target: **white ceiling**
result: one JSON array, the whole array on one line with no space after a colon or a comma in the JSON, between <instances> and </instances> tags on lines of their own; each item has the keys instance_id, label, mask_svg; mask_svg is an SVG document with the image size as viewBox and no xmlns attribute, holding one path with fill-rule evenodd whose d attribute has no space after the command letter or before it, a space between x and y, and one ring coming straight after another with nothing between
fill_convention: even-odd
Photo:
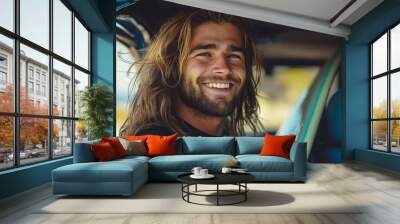
<instances>
[{"instance_id":1,"label":"white ceiling","mask_svg":"<svg viewBox=\"0 0 400 224\"><path fill-rule=\"evenodd\" d=\"M171 2L230 14L258 20L297 28L314 31L347 38L351 31L350 26L374 8L380 4L383 0L297 0L209 0L165 0ZM352 4L338 16L336 20L332 20L350 1Z\"/></svg>"},{"instance_id":2,"label":"white ceiling","mask_svg":"<svg viewBox=\"0 0 400 224\"><path fill-rule=\"evenodd\" d=\"M268 9L272 9L293 14L310 17L314 18L321 19L328 21L347 4L351 0L253 0L249 1L237 0L222 0L225 1L235 3L245 4L263 8Z\"/></svg>"}]
</instances>

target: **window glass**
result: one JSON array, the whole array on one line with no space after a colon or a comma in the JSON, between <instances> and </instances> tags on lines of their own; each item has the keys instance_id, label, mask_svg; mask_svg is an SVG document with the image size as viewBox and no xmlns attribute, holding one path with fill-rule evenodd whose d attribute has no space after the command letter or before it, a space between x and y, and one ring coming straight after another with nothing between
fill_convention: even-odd
<instances>
[{"instance_id":1,"label":"window glass","mask_svg":"<svg viewBox=\"0 0 400 224\"><path fill-rule=\"evenodd\" d=\"M392 120L391 123L391 152L400 153L400 120Z\"/></svg>"},{"instance_id":2,"label":"window glass","mask_svg":"<svg viewBox=\"0 0 400 224\"><path fill-rule=\"evenodd\" d=\"M11 31L14 31L14 25L13 21L14 13L14 1L12 0L1 0L0 3L0 26Z\"/></svg>"},{"instance_id":3,"label":"window glass","mask_svg":"<svg viewBox=\"0 0 400 224\"><path fill-rule=\"evenodd\" d=\"M372 59L373 76L380 74L387 71L387 34L384 34L383 36L379 38L376 42L374 42L372 46L372 50L373 54Z\"/></svg>"},{"instance_id":4,"label":"window glass","mask_svg":"<svg viewBox=\"0 0 400 224\"><path fill-rule=\"evenodd\" d=\"M21 117L20 120L20 163L23 164L34 163L40 161L49 159L48 148L48 119L40 118Z\"/></svg>"},{"instance_id":5,"label":"window glass","mask_svg":"<svg viewBox=\"0 0 400 224\"><path fill-rule=\"evenodd\" d=\"M22 44L21 43L20 60L20 107L21 113L29 114L33 114L48 115L48 108L49 100L47 90L48 92L48 56ZM26 75L27 67L33 67L35 71L36 75L35 82L36 83L35 88L34 94L29 94L28 90L29 86L26 86L28 74ZM42 75L46 76L45 77L45 81L43 83ZM32 105L31 100L35 101L37 103ZM44 92L42 91L44 86Z\"/></svg>"},{"instance_id":6,"label":"window glass","mask_svg":"<svg viewBox=\"0 0 400 224\"><path fill-rule=\"evenodd\" d=\"M9 116L1 116L0 114L0 127L1 125L0 132L0 170L8 168L13 166L14 162L13 145L13 139L14 135L13 128L14 130L13 121L13 117Z\"/></svg>"},{"instance_id":7,"label":"window glass","mask_svg":"<svg viewBox=\"0 0 400 224\"><path fill-rule=\"evenodd\" d=\"M20 0L20 34L27 39L47 49L48 49L49 43L49 0L34 0L36 1L28 0Z\"/></svg>"},{"instance_id":8,"label":"window glass","mask_svg":"<svg viewBox=\"0 0 400 224\"><path fill-rule=\"evenodd\" d=\"M75 63L79 65L84 68L89 70L89 33L79 20L75 17Z\"/></svg>"},{"instance_id":9,"label":"window glass","mask_svg":"<svg viewBox=\"0 0 400 224\"><path fill-rule=\"evenodd\" d=\"M71 48L72 44L71 40L72 36L72 12L59 0L53 0L53 51L66 59L71 60Z\"/></svg>"},{"instance_id":10,"label":"window glass","mask_svg":"<svg viewBox=\"0 0 400 224\"><path fill-rule=\"evenodd\" d=\"M79 121L75 121L75 141L76 143L83 142L88 140L88 132L87 123L83 120L77 120Z\"/></svg>"},{"instance_id":11,"label":"window glass","mask_svg":"<svg viewBox=\"0 0 400 224\"><path fill-rule=\"evenodd\" d=\"M14 84L13 61L13 40L4 36L0 34L0 112L14 112Z\"/></svg>"},{"instance_id":12,"label":"window glass","mask_svg":"<svg viewBox=\"0 0 400 224\"><path fill-rule=\"evenodd\" d=\"M400 24L391 30L391 69L399 68L400 66Z\"/></svg>"},{"instance_id":13,"label":"window glass","mask_svg":"<svg viewBox=\"0 0 400 224\"><path fill-rule=\"evenodd\" d=\"M90 84L90 58L90 33L80 21L73 16L73 12L68 5L68 1L58 0L0 0L0 113L0 141L0 170L47 160L51 157L55 158L72 155L73 138L83 141L87 141L87 125L82 121L75 121L73 117L79 118L81 113L79 93ZM18 56L19 60L19 74L15 74L15 63L14 45L15 41L19 42ZM15 78L19 81L19 99L15 99ZM19 18L15 18L15 3L19 3ZM3 33L4 29L16 34L14 40L7 32ZM64 59L58 60L52 57L52 52ZM18 103L19 113L15 113L15 102ZM18 128L14 127L15 121L19 121ZM19 130L17 135L13 134L15 128ZM71 65L66 64L65 60L75 64ZM52 90L50 86L50 79L52 79ZM52 114L48 114L51 105ZM53 105L49 104L52 96ZM52 74L50 74L50 65L52 66ZM50 42L54 44L50 50ZM53 149L50 156L49 148ZM20 145L13 145L16 141ZM71 46L73 41L76 47ZM76 75L73 80L73 71ZM52 17L49 16L52 9ZM15 33L15 29L21 32ZM42 115L40 118L34 115ZM51 126L52 132L48 132ZM16 156L21 160L15 160ZM13 23L19 21L18 25Z\"/></svg>"},{"instance_id":14,"label":"window glass","mask_svg":"<svg viewBox=\"0 0 400 224\"><path fill-rule=\"evenodd\" d=\"M373 113L372 118L387 118L387 77L385 76L373 80L372 82L373 88L372 87L372 92L373 100L372 98L373 103L373 107L372 111Z\"/></svg>"},{"instance_id":15,"label":"window glass","mask_svg":"<svg viewBox=\"0 0 400 224\"><path fill-rule=\"evenodd\" d=\"M72 153L72 122L71 120L67 120L55 119L57 120L53 120L53 132L52 136L53 146L53 157L59 157L69 155L73 154Z\"/></svg>"},{"instance_id":16,"label":"window glass","mask_svg":"<svg viewBox=\"0 0 400 224\"><path fill-rule=\"evenodd\" d=\"M72 117L72 90L71 85L72 83L71 66L65 64L55 59L53 61L53 115L65 117ZM61 109L64 108L64 110Z\"/></svg>"},{"instance_id":17,"label":"window glass","mask_svg":"<svg viewBox=\"0 0 400 224\"><path fill-rule=\"evenodd\" d=\"M89 84L89 75L77 69L75 69L75 117L80 117L81 113L80 101L80 97L81 93Z\"/></svg>"},{"instance_id":18,"label":"window glass","mask_svg":"<svg viewBox=\"0 0 400 224\"><path fill-rule=\"evenodd\" d=\"M394 74L391 74L391 89L390 87L391 93L391 117L400 118L400 72L398 72Z\"/></svg>"},{"instance_id":19,"label":"window glass","mask_svg":"<svg viewBox=\"0 0 400 224\"><path fill-rule=\"evenodd\" d=\"M372 131L373 149L384 151L387 151L387 121L373 121L372 124Z\"/></svg>"}]
</instances>

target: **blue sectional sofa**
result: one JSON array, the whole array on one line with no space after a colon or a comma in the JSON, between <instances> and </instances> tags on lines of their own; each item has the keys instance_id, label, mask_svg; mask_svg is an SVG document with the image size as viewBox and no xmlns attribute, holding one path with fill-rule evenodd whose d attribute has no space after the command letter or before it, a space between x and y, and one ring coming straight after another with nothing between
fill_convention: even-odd
<instances>
[{"instance_id":1,"label":"blue sectional sofa","mask_svg":"<svg viewBox=\"0 0 400 224\"><path fill-rule=\"evenodd\" d=\"M241 168L247 168L249 172L255 176L256 181L265 182L285 181L290 182L304 182L306 178L306 143L294 142L290 152L290 159L273 156L262 156L258 155L263 145L264 137L182 137L177 140L177 155L152 157L142 156L128 156L121 159L105 162L96 162L89 145L100 142L96 141L75 144L74 163L56 169L52 171L53 194L84 195L130 195L134 193L143 185L149 181L157 182L162 181L175 181L178 175L189 172L194 167L199 166L208 169L212 172L217 172L226 165L228 160L236 160Z\"/></svg>"}]
</instances>

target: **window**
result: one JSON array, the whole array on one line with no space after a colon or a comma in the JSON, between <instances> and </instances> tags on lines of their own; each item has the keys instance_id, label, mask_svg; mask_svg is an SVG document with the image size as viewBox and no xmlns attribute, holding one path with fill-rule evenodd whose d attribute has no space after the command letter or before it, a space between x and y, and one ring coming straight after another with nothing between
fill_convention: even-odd
<instances>
[{"instance_id":1,"label":"window","mask_svg":"<svg viewBox=\"0 0 400 224\"><path fill-rule=\"evenodd\" d=\"M91 73L90 68L90 32L85 24L66 2L62 0L0 0L0 72L0 83L6 83L7 87L2 89L0 84L0 122L2 130L0 134L0 170L8 169L61 157L72 155L74 142L78 140L87 140L86 126L79 119L79 113L73 112L77 110L71 105L76 105L79 100L77 93L81 91L81 87L89 85ZM16 25L13 21L19 21ZM14 58L20 59L16 62Z\"/></svg>"},{"instance_id":2,"label":"window","mask_svg":"<svg viewBox=\"0 0 400 224\"><path fill-rule=\"evenodd\" d=\"M13 21L14 13L14 9L13 11L14 4L14 0L1 0L0 3L0 26L11 31L14 31L14 19Z\"/></svg>"},{"instance_id":3,"label":"window","mask_svg":"<svg viewBox=\"0 0 400 224\"><path fill-rule=\"evenodd\" d=\"M34 85L32 81L29 81L28 84L28 92L29 94L33 94L34 92Z\"/></svg>"},{"instance_id":4,"label":"window","mask_svg":"<svg viewBox=\"0 0 400 224\"><path fill-rule=\"evenodd\" d=\"M36 80L39 81L40 81L40 70L38 69L36 69Z\"/></svg>"},{"instance_id":5,"label":"window","mask_svg":"<svg viewBox=\"0 0 400 224\"><path fill-rule=\"evenodd\" d=\"M400 86L400 24L395 25L397 26L392 27L370 44L371 64L370 84L371 108L370 122L371 124L371 140L370 144L372 149L382 151L394 153L400 153L400 92L398 87Z\"/></svg>"},{"instance_id":6,"label":"window","mask_svg":"<svg viewBox=\"0 0 400 224\"><path fill-rule=\"evenodd\" d=\"M34 75L33 68L32 66L29 66L29 72L28 70L29 79L32 80L34 79Z\"/></svg>"},{"instance_id":7,"label":"window","mask_svg":"<svg viewBox=\"0 0 400 224\"><path fill-rule=\"evenodd\" d=\"M36 84L36 95L38 95L39 97L40 93L40 84Z\"/></svg>"},{"instance_id":8,"label":"window","mask_svg":"<svg viewBox=\"0 0 400 224\"><path fill-rule=\"evenodd\" d=\"M0 67L5 68L7 67L7 56L2 54L0 54Z\"/></svg>"},{"instance_id":9,"label":"window","mask_svg":"<svg viewBox=\"0 0 400 224\"><path fill-rule=\"evenodd\" d=\"M0 91L3 90L5 91L5 88L7 84L7 56L3 54L0 54L0 86L1 84L0 89L1 87Z\"/></svg>"},{"instance_id":10,"label":"window","mask_svg":"<svg viewBox=\"0 0 400 224\"><path fill-rule=\"evenodd\" d=\"M42 96L46 97L46 86L43 86L42 84Z\"/></svg>"}]
</instances>

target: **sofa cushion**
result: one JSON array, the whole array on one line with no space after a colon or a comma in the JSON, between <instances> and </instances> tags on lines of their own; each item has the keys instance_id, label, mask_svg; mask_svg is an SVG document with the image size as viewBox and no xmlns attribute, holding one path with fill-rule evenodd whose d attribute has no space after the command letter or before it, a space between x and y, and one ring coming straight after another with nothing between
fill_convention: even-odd
<instances>
[{"instance_id":1,"label":"sofa cushion","mask_svg":"<svg viewBox=\"0 0 400 224\"><path fill-rule=\"evenodd\" d=\"M264 143L264 138L262 137L236 137L237 146L236 147L236 155L251 154L258 154L260 153Z\"/></svg>"},{"instance_id":2,"label":"sofa cushion","mask_svg":"<svg viewBox=\"0 0 400 224\"><path fill-rule=\"evenodd\" d=\"M290 149L294 141L295 141L296 135L277 136L266 134L264 137L264 144L262 149L260 153L260 155L265 156L278 156L283 157L287 159L290 159L289 154L290 156Z\"/></svg>"},{"instance_id":3,"label":"sofa cushion","mask_svg":"<svg viewBox=\"0 0 400 224\"><path fill-rule=\"evenodd\" d=\"M146 142L147 143L148 151L147 155L152 157L156 156L171 155L175 155L176 153L176 144L177 136L175 133L174 135L166 136L152 135L148 135Z\"/></svg>"},{"instance_id":4,"label":"sofa cushion","mask_svg":"<svg viewBox=\"0 0 400 224\"><path fill-rule=\"evenodd\" d=\"M101 141L98 139L96 140L84 142L76 143L75 144L73 156L73 162L75 163L92 162L96 161L96 157L95 159L93 152L91 150L91 145L94 144L99 144Z\"/></svg>"},{"instance_id":5,"label":"sofa cushion","mask_svg":"<svg viewBox=\"0 0 400 224\"><path fill-rule=\"evenodd\" d=\"M233 137L182 137L179 142L178 150L179 154L191 155L208 154L219 154L234 155L235 151L235 145Z\"/></svg>"},{"instance_id":6,"label":"sofa cushion","mask_svg":"<svg viewBox=\"0 0 400 224\"><path fill-rule=\"evenodd\" d=\"M241 168L247 168L249 172L292 172L293 170L293 164L291 160L286 159L282 157L272 156L249 155L239 155L235 157L238 161Z\"/></svg>"},{"instance_id":7,"label":"sofa cushion","mask_svg":"<svg viewBox=\"0 0 400 224\"><path fill-rule=\"evenodd\" d=\"M163 156L155 157L149 160L149 170L153 172L156 171L160 171L167 172L171 171L178 172L191 172L192 167L202 167L208 169L212 172L218 171L226 164L229 159L236 159L230 155L220 155L210 154L208 155L185 155Z\"/></svg>"},{"instance_id":8,"label":"sofa cushion","mask_svg":"<svg viewBox=\"0 0 400 224\"><path fill-rule=\"evenodd\" d=\"M121 160L117 160L104 162L79 163L67 165L56 169L52 171L53 177L53 181L64 182L127 182L132 181L132 177L134 172L142 172L147 169L142 168L147 166L146 162L138 159L130 159L129 162L126 158Z\"/></svg>"},{"instance_id":9,"label":"sofa cushion","mask_svg":"<svg viewBox=\"0 0 400 224\"><path fill-rule=\"evenodd\" d=\"M109 161L118 158L114 149L113 150L113 146L108 142L104 142L97 144L93 144L91 145L91 149L97 161L101 161L99 162L105 161Z\"/></svg>"},{"instance_id":10,"label":"sofa cushion","mask_svg":"<svg viewBox=\"0 0 400 224\"><path fill-rule=\"evenodd\" d=\"M119 140L123 146L127 156L130 155L139 155L143 156L147 155L147 149L144 142L140 140L127 140L123 138L119 138Z\"/></svg>"},{"instance_id":11,"label":"sofa cushion","mask_svg":"<svg viewBox=\"0 0 400 224\"><path fill-rule=\"evenodd\" d=\"M121 158L126 156L126 152L123 146L117 137L104 137L102 138L101 139L102 143L105 142L106 142L110 143L114 151L117 158Z\"/></svg>"}]
</instances>

